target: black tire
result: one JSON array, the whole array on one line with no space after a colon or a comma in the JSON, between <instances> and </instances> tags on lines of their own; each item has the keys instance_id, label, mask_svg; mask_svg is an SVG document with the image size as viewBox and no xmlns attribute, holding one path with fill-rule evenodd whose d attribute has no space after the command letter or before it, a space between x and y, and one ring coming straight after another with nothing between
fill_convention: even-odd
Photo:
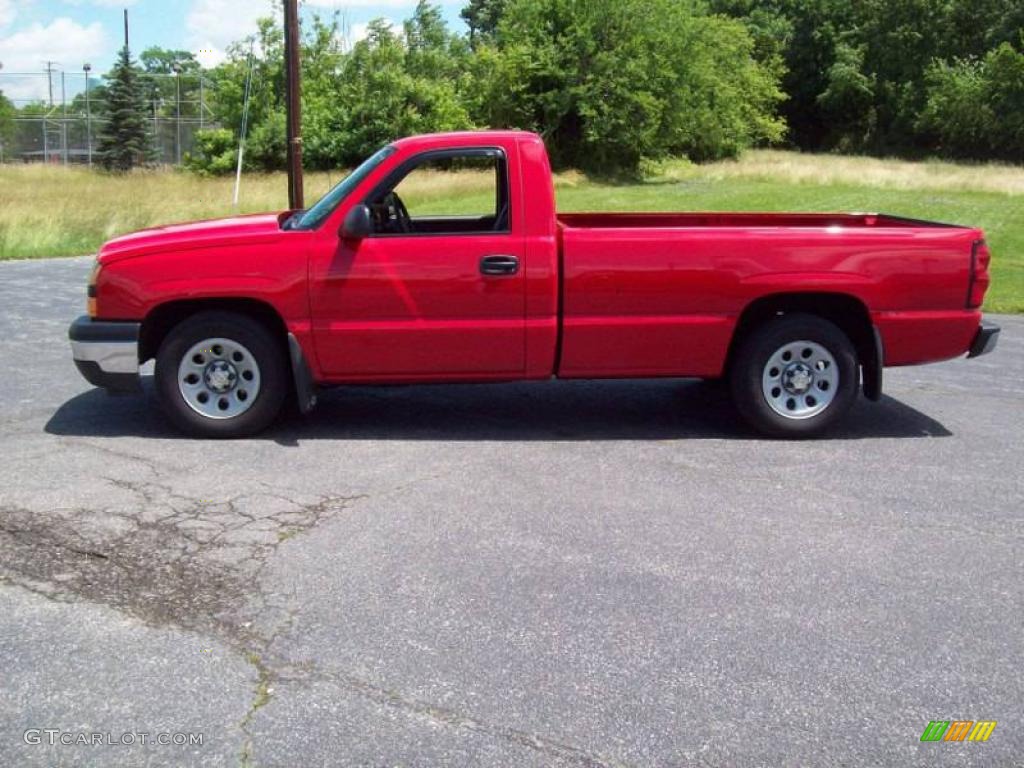
<instances>
[{"instance_id":1,"label":"black tire","mask_svg":"<svg viewBox=\"0 0 1024 768\"><path fill-rule=\"evenodd\" d=\"M840 328L825 319L810 314L794 313L777 317L749 334L741 342L732 359L729 376L731 393L736 408L745 421L758 432L771 437L788 438L805 438L820 435L838 423L848 412L856 400L859 388L859 368L855 347ZM810 389L799 388L795 397L790 397L790 390L783 386L784 368L780 375L779 386L773 387L765 383L779 367L767 365L789 345L804 340L827 351L834 361L837 373L830 373L826 382L825 376L812 371ZM806 404L818 394L831 398L819 413ZM790 407L807 409L809 416L782 415ZM828 390L823 392L813 389L828 384ZM769 397L778 395L774 407ZM801 362L798 355L794 360L798 366Z\"/></svg>"},{"instance_id":2,"label":"black tire","mask_svg":"<svg viewBox=\"0 0 1024 768\"><path fill-rule=\"evenodd\" d=\"M168 419L181 431L192 436L211 438L234 438L254 435L269 426L279 414L289 389L289 368L283 345L263 324L244 315L221 311L204 311L187 318L170 331L161 345L156 358L155 375L156 389ZM225 339L240 345L252 355L258 370L259 391L245 406L245 411L229 417L213 417L202 414L186 400L178 381L179 366L189 350L202 341L215 338Z\"/></svg>"}]
</instances>

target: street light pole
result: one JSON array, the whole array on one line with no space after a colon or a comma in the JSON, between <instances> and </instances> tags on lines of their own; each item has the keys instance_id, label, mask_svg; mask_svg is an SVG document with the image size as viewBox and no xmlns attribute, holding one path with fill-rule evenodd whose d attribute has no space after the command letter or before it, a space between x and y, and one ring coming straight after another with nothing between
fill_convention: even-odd
<instances>
[{"instance_id":1,"label":"street light pole","mask_svg":"<svg viewBox=\"0 0 1024 768\"><path fill-rule=\"evenodd\" d=\"M182 69L180 63L176 62L172 65L172 69L175 75L176 89L176 165L181 166L181 102L180 77Z\"/></svg>"},{"instance_id":2,"label":"street light pole","mask_svg":"<svg viewBox=\"0 0 1024 768\"><path fill-rule=\"evenodd\" d=\"M287 159L289 198L289 207L294 210L304 208L302 165L302 154L300 88L300 49L299 22L297 0L284 0L284 19L286 75L287 147Z\"/></svg>"},{"instance_id":3,"label":"street light pole","mask_svg":"<svg viewBox=\"0 0 1024 768\"><path fill-rule=\"evenodd\" d=\"M91 118L90 101L90 87L89 80L91 69L91 64L87 62L83 64L83 69L85 76L85 98L86 116L87 138L87 149L88 165L91 169L93 163L92 152Z\"/></svg>"}]
</instances>

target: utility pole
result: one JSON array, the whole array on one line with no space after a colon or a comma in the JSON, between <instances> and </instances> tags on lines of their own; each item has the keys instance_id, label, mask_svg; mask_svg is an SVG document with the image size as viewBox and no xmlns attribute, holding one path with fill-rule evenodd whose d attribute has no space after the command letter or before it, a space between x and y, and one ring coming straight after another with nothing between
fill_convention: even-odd
<instances>
[{"instance_id":1,"label":"utility pole","mask_svg":"<svg viewBox=\"0 0 1024 768\"><path fill-rule=\"evenodd\" d=\"M52 73L56 71L53 65L59 62L47 60L45 70L48 76L49 107L52 109L54 105L53 93Z\"/></svg>"},{"instance_id":2,"label":"utility pole","mask_svg":"<svg viewBox=\"0 0 1024 768\"><path fill-rule=\"evenodd\" d=\"M304 208L302 164L301 111L300 54L299 19L298 15L297 0L284 0L284 19L286 74L287 142L287 159L289 198L289 207L294 210Z\"/></svg>"},{"instance_id":3,"label":"utility pole","mask_svg":"<svg viewBox=\"0 0 1024 768\"><path fill-rule=\"evenodd\" d=\"M123 9L124 29L124 46L126 49L129 48L129 31L128 16L128 12L127 8Z\"/></svg>"}]
</instances>

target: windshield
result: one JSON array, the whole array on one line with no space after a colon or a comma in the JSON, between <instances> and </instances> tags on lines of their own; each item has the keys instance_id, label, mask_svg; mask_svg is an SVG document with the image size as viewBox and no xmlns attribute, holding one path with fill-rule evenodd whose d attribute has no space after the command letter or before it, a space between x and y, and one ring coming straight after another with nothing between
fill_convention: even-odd
<instances>
[{"instance_id":1,"label":"windshield","mask_svg":"<svg viewBox=\"0 0 1024 768\"><path fill-rule=\"evenodd\" d=\"M334 187L313 206L303 214L296 227L300 229L311 229L320 225L337 207L354 188L388 157L396 151L395 147L389 145L379 150L366 160L343 180Z\"/></svg>"}]
</instances>

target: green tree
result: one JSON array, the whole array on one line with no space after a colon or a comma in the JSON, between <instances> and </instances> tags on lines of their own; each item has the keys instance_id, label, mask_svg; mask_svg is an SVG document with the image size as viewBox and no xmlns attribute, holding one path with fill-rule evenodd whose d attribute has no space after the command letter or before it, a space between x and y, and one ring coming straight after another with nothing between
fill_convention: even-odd
<instances>
[{"instance_id":1,"label":"green tree","mask_svg":"<svg viewBox=\"0 0 1024 768\"><path fill-rule=\"evenodd\" d=\"M227 174L235 170L237 158L237 141L232 131L225 128L203 130L196 134L194 147L192 152L185 155L183 159L184 166L190 170L202 175L220 175Z\"/></svg>"},{"instance_id":2,"label":"green tree","mask_svg":"<svg viewBox=\"0 0 1024 768\"><path fill-rule=\"evenodd\" d=\"M419 0L411 18L403 24L406 54L405 69L415 77L434 79L457 79L466 68L466 62L470 52L465 40L449 31L438 6L432 5L424 0Z\"/></svg>"},{"instance_id":3,"label":"green tree","mask_svg":"<svg viewBox=\"0 0 1024 768\"><path fill-rule=\"evenodd\" d=\"M744 20L755 42L755 55L761 63L777 65L782 62L793 37L795 24L776 3L763 0L710 0L709 9L714 13Z\"/></svg>"},{"instance_id":4,"label":"green tree","mask_svg":"<svg viewBox=\"0 0 1024 768\"><path fill-rule=\"evenodd\" d=\"M213 94L213 118L221 126L196 133L196 143L187 163L189 169L209 173L227 173L235 169L245 101L246 82L250 72L250 51L252 51L252 78L249 103L248 136L258 135L254 149L251 143L245 154L245 168L269 170L283 167L284 160L274 161L275 149L267 128L259 128L266 123L278 124L276 115L284 113L283 33L273 19L259 19L255 34L229 45L226 62L207 72ZM304 100L311 84L304 79ZM307 127L310 116L305 116ZM280 142L286 141L283 133Z\"/></svg>"},{"instance_id":5,"label":"green tree","mask_svg":"<svg viewBox=\"0 0 1024 768\"><path fill-rule=\"evenodd\" d=\"M249 74L249 52L253 51L253 67L249 109L249 126L258 125L272 113L284 109L284 43L282 29L273 19L265 18L257 21L257 32L247 38L228 46L228 60L208 73L216 93L215 116L222 125L238 133L242 119L246 81ZM304 89L309 85L304 79Z\"/></svg>"},{"instance_id":6,"label":"green tree","mask_svg":"<svg viewBox=\"0 0 1024 768\"><path fill-rule=\"evenodd\" d=\"M854 4L843 0L709 0L714 11L742 19L758 40L759 57L772 50L761 38L768 29L770 38L782 42L781 53L787 73L782 81L787 98L781 109L790 124L792 140L800 147L914 153L927 149L934 134L922 134L929 82L936 77L932 66L938 61L981 59L1003 42L1021 51L1024 7L1019 0L860 0ZM765 24L765 18L781 20L780 24Z\"/></svg>"},{"instance_id":7,"label":"green tree","mask_svg":"<svg viewBox=\"0 0 1024 768\"><path fill-rule=\"evenodd\" d=\"M485 93L476 100L487 124L533 129L546 136L555 164L601 171L637 171L642 161L680 152L698 160L730 156L753 143L780 139L785 127L774 115L775 104L782 98L773 73L754 59L754 40L740 22L704 14L698 6L675 0L623 0L610 6L582 0L510 0L498 29L496 49L479 51Z\"/></svg>"},{"instance_id":8,"label":"green tree","mask_svg":"<svg viewBox=\"0 0 1024 768\"><path fill-rule=\"evenodd\" d=\"M1024 51L1015 50L1009 43L1004 43L986 56L985 65L988 82L987 102L996 118L993 124L992 145L997 156L1019 163L1024 162Z\"/></svg>"},{"instance_id":9,"label":"green tree","mask_svg":"<svg viewBox=\"0 0 1024 768\"><path fill-rule=\"evenodd\" d=\"M15 133L16 124L14 118L17 112L12 102L0 90L0 148L3 154L2 161L6 161L10 159L11 146Z\"/></svg>"},{"instance_id":10,"label":"green tree","mask_svg":"<svg viewBox=\"0 0 1024 768\"><path fill-rule=\"evenodd\" d=\"M146 128L144 96L138 71L127 47L122 48L114 67L108 76L105 113L106 119L100 133L98 149L102 164L109 170L125 172L146 161L149 153L149 136Z\"/></svg>"},{"instance_id":11,"label":"green tree","mask_svg":"<svg viewBox=\"0 0 1024 768\"><path fill-rule=\"evenodd\" d=\"M345 61L338 81L338 101L346 106L343 114L339 114L337 123L339 142L334 156L338 161L348 164L364 157L382 144L404 135L469 128L472 122L451 79L430 74L443 72L451 63L445 58L446 44L443 38L435 37L431 43L431 29L413 24L406 31L405 39L393 33L383 19L370 22L367 38L357 43Z\"/></svg>"},{"instance_id":12,"label":"green tree","mask_svg":"<svg viewBox=\"0 0 1024 768\"><path fill-rule=\"evenodd\" d=\"M470 42L474 44L482 40L492 38L496 32L508 0L471 0L461 11L461 17L467 25L469 30Z\"/></svg>"},{"instance_id":13,"label":"green tree","mask_svg":"<svg viewBox=\"0 0 1024 768\"><path fill-rule=\"evenodd\" d=\"M833 143L841 149L856 150L867 142L874 132L876 125L875 114L876 78L864 73L864 49L854 47L846 43L839 43L835 50L835 60L826 73L826 88L817 96L817 102L828 125L833 126Z\"/></svg>"},{"instance_id":14,"label":"green tree","mask_svg":"<svg viewBox=\"0 0 1024 768\"><path fill-rule=\"evenodd\" d=\"M202 75L201 65L191 52L151 46L140 54L141 78L145 94L147 112L164 117L175 117L180 107L182 117L197 117L200 109L200 79ZM179 93L181 101L179 106L178 101Z\"/></svg>"},{"instance_id":15,"label":"green tree","mask_svg":"<svg viewBox=\"0 0 1024 768\"><path fill-rule=\"evenodd\" d=\"M927 75L927 101L917 126L927 136L933 137L933 148L951 156L979 159L993 157L1019 162L1024 161L1024 54L1017 51L1008 43L1004 43L981 59L962 59L951 62L934 62Z\"/></svg>"},{"instance_id":16,"label":"green tree","mask_svg":"<svg viewBox=\"0 0 1024 768\"><path fill-rule=\"evenodd\" d=\"M304 164L312 168L332 168L337 166L349 105L342 103L338 95L339 73L343 70L345 55L340 44L339 27L337 15L326 22L318 16L314 16L312 26L307 29L302 48L303 86L302 100L303 120ZM279 158L286 152L286 127L284 104L260 124L260 141L270 150L276 145ZM274 155L271 151L265 154L268 160ZM272 141L279 136L279 145Z\"/></svg>"},{"instance_id":17,"label":"green tree","mask_svg":"<svg viewBox=\"0 0 1024 768\"><path fill-rule=\"evenodd\" d=\"M926 78L928 94L926 106L919 119L919 130L934 135L935 148L951 156L985 156L990 145L989 126L995 118L987 102L986 93L987 87L984 63L973 59L952 61L952 63L934 62Z\"/></svg>"},{"instance_id":18,"label":"green tree","mask_svg":"<svg viewBox=\"0 0 1024 768\"><path fill-rule=\"evenodd\" d=\"M449 31L438 8L421 1L399 35L380 18L370 23L367 38L356 43L348 54L341 49L338 19L315 16L303 28L302 43L304 164L309 168L332 168L357 163L381 144L407 134L468 128L472 126L462 89L471 80L469 47L465 39ZM216 114L221 124L234 132L236 145L241 124L250 42L254 52L253 77L249 113L249 139L245 155L247 168L269 169L283 167L285 154L285 106L283 102L282 36L275 21L261 20L256 38L231 46L228 60L209 74L217 87ZM217 172L228 168L223 133L200 143L189 167Z\"/></svg>"},{"instance_id":19,"label":"green tree","mask_svg":"<svg viewBox=\"0 0 1024 768\"><path fill-rule=\"evenodd\" d=\"M175 73L176 69L185 74L198 74L201 70L200 64L191 52L183 50L165 49L158 46L151 46L143 51L140 57L141 66L146 73L167 75Z\"/></svg>"}]
</instances>

